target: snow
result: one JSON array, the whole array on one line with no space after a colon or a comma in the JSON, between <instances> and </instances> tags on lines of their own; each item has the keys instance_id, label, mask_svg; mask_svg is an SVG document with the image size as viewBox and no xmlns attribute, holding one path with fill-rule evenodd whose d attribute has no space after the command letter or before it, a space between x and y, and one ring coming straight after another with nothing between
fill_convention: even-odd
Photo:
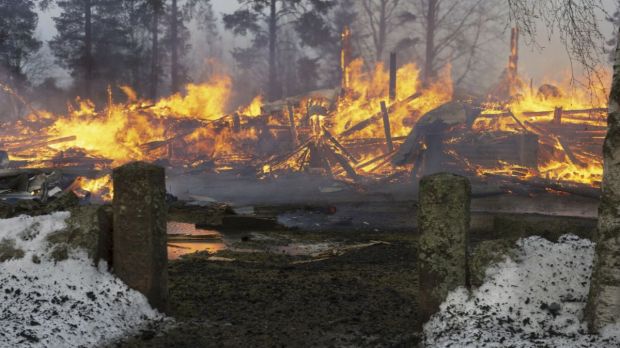
<instances>
[{"instance_id":1,"label":"snow","mask_svg":"<svg viewBox=\"0 0 620 348\"><path fill-rule=\"evenodd\" d=\"M161 320L163 316L151 308L143 295L129 288L107 270L107 265L102 262L96 268L83 251L73 251L67 261L55 262L50 259L46 236L65 227L65 221L70 213L57 213L47 216L34 217L24 216L0 221L0 240L9 239L15 241L15 246L26 252L23 258L0 262L0 347L85 347L103 345L130 333L136 333L150 323ZM33 262L33 258L40 259L39 263Z\"/></svg>"},{"instance_id":2,"label":"snow","mask_svg":"<svg viewBox=\"0 0 620 348\"><path fill-rule=\"evenodd\" d=\"M608 327L597 336L587 334L587 326L582 320L589 287L594 251L594 243L568 235L563 237L556 244L539 237L524 238L516 244L517 255L514 260L507 257L505 261L487 270L484 284L470 294L466 289L460 288L450 293L440 310L424 327L426 346L439 348L448 347L598 347L620 347L620 327Z\"/></svg>"}]
</instances>

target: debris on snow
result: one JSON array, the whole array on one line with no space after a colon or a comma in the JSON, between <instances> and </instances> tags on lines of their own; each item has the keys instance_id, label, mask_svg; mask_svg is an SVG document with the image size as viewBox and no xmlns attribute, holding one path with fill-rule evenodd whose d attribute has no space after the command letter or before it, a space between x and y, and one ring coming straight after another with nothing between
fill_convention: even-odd
<instances>
[{"instance_id":1,"label":"debris on snow","mask_svg":"<svg viewBox=\"0 0 620 348\"><path fill-rule=\"evenodd\" d=\"M441 306L440 312L434 315L424 328L426 346L439 348L448 347L598 347L620 347L620 330L616 327L608 327L599 336L588 335L586 323L582 321L589 288L594 252L594 243L568 235L561 238L556 244L539 237L524 238L517 243L514 259L508 258L487 270L484 284L470 294L466 289L460 288L452 292Z\"/></svg>"},{"instance_id":2,"label":"debris on snow","mask_svg":"<svg viewBox=\"0 0 620 348\"><path fill-rule=\"evenodd\" d=\"M66 227L65 221L70 213L55 213L50 215L36 217L22 216L10 219L0 220L0 240L18 251L17 256L0 263L0 347L72 347L97 346L137 332L149 324L163 319L162 315L151 308L143 295L129 288L117 278L108 272L106 263L101 262L97 268L84 251L72 250L67 260L56 262L52 259L46 237L50 234Z\"/></svg>"}]
</instances>

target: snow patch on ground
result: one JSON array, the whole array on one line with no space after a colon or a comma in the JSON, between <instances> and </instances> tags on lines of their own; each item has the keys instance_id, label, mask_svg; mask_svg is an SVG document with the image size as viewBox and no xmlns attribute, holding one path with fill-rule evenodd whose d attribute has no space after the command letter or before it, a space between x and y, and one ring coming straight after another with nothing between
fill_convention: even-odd
<instances>
[{"instance_id":1,"label":"snow patch on ground","mask_svg":"<svg viewBox=\"0 0 620 348\"><path fill-rule=\"evenodd\" d=\"M25 252L24 258L10 260L0 263L0 347L74 347L97 346L138 331L154 321L163 319L161 315L151 308L143 295L131 289L107 271L107 267L103 262L96 269L83 251L73 252L67 261L55 262L49 258L46 236L65 227L65 221L70 213L57 213L47 216L34 217L24 216L0 221L0 240L15 240L15 246Z\"/></svg>"},{"instance_id":2,"label":"snow patch on ground","mask_svg":"<svg viewBox=\"0 0 620 348\"><path fill-rule=\"evenodd\" d=\"M588 335L586 325L582 320L590 282L595 243L572 236L563 236L557 244L538 237L523 239L517 243L517 255L514 260L509 258L487 271L484 285L470 293L462 288L453 291L441 306L440 312L431 318L424 328L426 346L433 347L568 347L620 347L620 331L618 327L609 327L599 336Z\"/></svg>"}]
</instances>

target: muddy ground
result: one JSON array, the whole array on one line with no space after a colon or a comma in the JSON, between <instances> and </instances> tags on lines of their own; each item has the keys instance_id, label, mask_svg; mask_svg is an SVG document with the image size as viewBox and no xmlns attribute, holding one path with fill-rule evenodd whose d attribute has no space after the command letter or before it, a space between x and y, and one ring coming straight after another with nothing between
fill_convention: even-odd
<instances>
[{"instance_id":1,"label":"muddy ground","mask_svg":"<svg viewBox=\"0 0 620 348\"><path fill-rule=\"evenodd\" d=\"M215 255L236 261L209 261L206 254L193 255L170 263L170 284L171 314L177 321L173 327L157 334L151 331L120 346L125 347L265 347L348 346L412 346L418 341L415 329L417 323L415 298L416 288L415 255L415 238L413 233L375 234L344 233L300 234L286 232L284 236L298 240L331 240L343 242L347 245L366 244L379 238L383 243L344 251L338 256L320 257L283 255L271 252L245 252L221 251ZM259 249L258 243L248 241L248 248ZM283 237L283 232L277 232L278 238Z\"/></svg>"},{"instance_id":2,"label":"muddy ground","mask_svg":"<svg viewBox=\"0 0 620 348\"><path fill-rule=\"evenodd\" d=\"M257 232L249 228L245 231L223 232L229 248L212 254L204 252L185 256L169 263L170 289L170 314L175 322L159 326L115 345L120 347L415 347L420 339L416 299L417 288L415 202L359 203L335 205L335 211L313 210L286 211L281 207L261 208L261 212L270 211L291 228ZM552 240L567 232L590 238L596 223L592 218L489 212L477 212L472 218L471 250L483 240L513 240L530 235L542 235Z\"/></svg>"}]
</instances>

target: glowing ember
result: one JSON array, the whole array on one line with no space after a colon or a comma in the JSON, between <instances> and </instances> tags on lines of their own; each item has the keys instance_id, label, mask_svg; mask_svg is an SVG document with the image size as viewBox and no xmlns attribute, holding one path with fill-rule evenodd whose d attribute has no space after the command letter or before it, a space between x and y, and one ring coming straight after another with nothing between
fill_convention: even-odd
<instances>
[{"instance_id":1,"label":"glowing ember","mask_svg":"<svg viewBox=\"0 0 620 348\"><path fill-rule=\"evenodd\" d=\"M111 201L113 197L113 185L111 175L106 175L99 178L94 179L90 179L85 177L78 177L73 184L71 188L79 193L79 190L87 191L93 196L98 198L104 201Z\"/></svg>"}]
</instances>

